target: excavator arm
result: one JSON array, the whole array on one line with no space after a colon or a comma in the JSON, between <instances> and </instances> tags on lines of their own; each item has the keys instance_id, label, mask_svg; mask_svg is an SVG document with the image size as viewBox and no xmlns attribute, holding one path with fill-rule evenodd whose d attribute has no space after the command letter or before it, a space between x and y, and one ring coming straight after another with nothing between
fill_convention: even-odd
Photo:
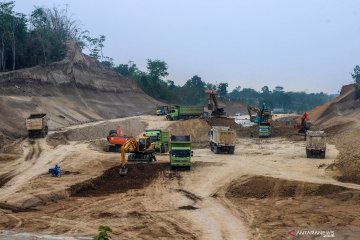
<instances>
[{"instance_id":1,"label":"excavator arm","mask_svg":"<svg viewBox=\"0 0 360 240\"><path fill-rule=\"evenodd\" d=\"M128 170L125 166L127 162L127 160L125 154L127 152L134 152L137 150L138 146L138 142L133 138L126 140L125 144L122 145L121 150L121 154L120 171L120 175L126 175Z\"/></svg>"},{"instance_id":2,"label":"excavator arm","mask_svg":"<svg viewBox=\"0 0 360 240\"><path fill-rule=\"evenodd\" d=\"M252 121L253 123L254 119L252 116L252 112L255 112L258 117L260 114L260 109L256 108L257 107L248 106L248 112L250 119L251 123Z\"/></svg>"}]
</instances>

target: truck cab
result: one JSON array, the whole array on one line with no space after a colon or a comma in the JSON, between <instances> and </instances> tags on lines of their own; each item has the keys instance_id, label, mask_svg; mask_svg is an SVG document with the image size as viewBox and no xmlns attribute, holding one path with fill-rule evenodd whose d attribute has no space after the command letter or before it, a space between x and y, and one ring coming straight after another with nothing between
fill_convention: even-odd
<instances>
[{"instance_id":1,"label":"truck cab","mask_svg":"<svg viewBox=\"0 0 360 240\"><path fill-rule=\"evenodd\" d=\"M306 154L307 158L320 158L324 159L325 158L326 150L326 135L324 131L306 131Z\"/></svg>"},{"instance_id":2,"label":"truck cab","mask_svg":"<svg viewBox=\"0 0 360 240\"><path fill-rule=\"evenodd\" d=\"M169 148L169 132L164 130L156 129L149 129L151 130L146 130L144 136L148 137L150 142L153 142L155 146L155 151L158 152L163 153L168 152Z\"/></svg>"},{"instance_id":3,"label":"truck cab","mask_svg":"<svg viewBox=\"0 0 360 240\"><path fill-rule=\"evenodd\" d=\"M157 106L156 111L156 115L160 116L163 115L167 115L169 110L169 107L167 106Z\"/></svg>"},{"instance_id":4,"label":"truck cab","mask_svg":"<svg viewBox=\"0 0 360 240\"><path fill-rule=\"evenodd\" d=\"M259 132L258 134L259 138L267 138L271 137L271 124L268 122L262 122L260 123L259 124Z\"/></svg>"},{"instance_id":5,"label":"truck cab","mask_svg":"<svg viewBox=\"0 0 360 240\"><path fill-rule=\"evenodd\" d=\"M170 150L169 152L171 169L184 168L188 170L190 170L191 166L191 158L193 154L191 146L191 136L187 135L172 135L171 137L170 146Z\"/></svg>"}]
</instances>

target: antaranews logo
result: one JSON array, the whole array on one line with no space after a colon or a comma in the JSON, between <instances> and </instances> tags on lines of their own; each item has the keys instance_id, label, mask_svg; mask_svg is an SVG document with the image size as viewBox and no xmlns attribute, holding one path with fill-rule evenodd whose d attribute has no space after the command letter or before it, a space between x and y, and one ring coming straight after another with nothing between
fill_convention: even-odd
<instances>
[{"instance_id":1,"label":"antaranews logo","mask_svg":"<svg viewBox=\"0 0 360 240\"><path fill-rule=\"evenodd\" d=\"M306 230L300 229L298 230L292 229L287 232L289 238L291 238L303 236L319 236L325 238L335 238L335 231L331 230L312 230L314 229Z\"/></svg>"},{"instance_id":2,"label":"antaranews logo","mask_svg":"<svg viewBox=\"0 0 360 240\"><path fill-rule=\"evenodd\" d=\"M288 235L291 237L295 237L297 234L295 230L294 229L289 231L288 230Z\"/></svg>"}]
</instances>

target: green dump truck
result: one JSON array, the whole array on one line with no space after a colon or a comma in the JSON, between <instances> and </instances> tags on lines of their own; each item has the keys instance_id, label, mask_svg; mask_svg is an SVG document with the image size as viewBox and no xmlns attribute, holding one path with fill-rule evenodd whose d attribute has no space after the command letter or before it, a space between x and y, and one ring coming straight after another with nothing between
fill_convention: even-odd
<instances>
[{"instance_id":1,"label":"green dump truck","mask_svg":"<svg viewBox=\"0 0 360 240\"><path fill-rule=\"evenodd\" d=\"M176 120L183 119L196 118L200 117L204 115L204 107L202 106L172 106L169 111L169 112L166 117L169 120Z\"/></svg>"},{"instance_id":2,"label":"green dump truck","mask_svg":"<svg viewBox=\"0 0 360 240\"><path fill-rule=\"evenodd\" d=\"M170 147L170 151L169 152L171 168L172 170L180 168L185 168L186 170L190 170L191 166L191 158L193 154L193 153L191 149L191 136L187 135L171 135Z\"/></svg>"},{"instance_id":3,"label":"green dump truck","mask_svg":"<svg viewBox=\"0 0 360 240\"><path fill-rule=\"evenodd\" d=\"M267 138L271 137L271 132L272 134L271 128L271 124L268 122L263 122L259 123L259 129L258 127L259 133L258 133L259 138Z\"/></svg>"},{"instance_id":4,"label":"green dump truck","mask_svg":"<svg viewBox=\"0 0 360 240\"><path fill-rule=\"evenodd\" d=\"M155 145L155 152L158 152L163 153L168 152L169 148L169 132L164 130L156 129L152 129L150 130L146 130L144 135L150 139L150 142L153 142Z\"/></svg>"}]
</instances>

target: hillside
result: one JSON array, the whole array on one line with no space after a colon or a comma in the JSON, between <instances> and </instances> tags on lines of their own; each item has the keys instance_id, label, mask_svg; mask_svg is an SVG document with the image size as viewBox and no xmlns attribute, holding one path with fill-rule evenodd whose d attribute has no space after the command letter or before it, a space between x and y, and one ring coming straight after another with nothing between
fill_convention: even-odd
<instances>
[{"instance_id":1,"label":"hillside","mask_svg":"<svg viewBox=\"0 0 360 240\"><path fill-rule=\"evenodd\" d=\"M148 113L152 113L155 106L158 102L144 93L130 80L120 76L112 71L106 69L97 61L82 53L80 48L74 43L68 43L68 51L66 57L61 61L44 66L44 65L26 69L10 72L0 74L0 85L2 86L0 90L0 146L11 137L17 137L25 135L24 119L31 113L36 112L43 112L47 113L50 120L49 124L50 130L65 126L98 120L123 117Z\"/></svg>"},{"instance_id":2,"label":"hillside","mask_svg":"<svg viewBox=\"0 0 360 240\"><path fill-rule=\"evenodd\" d=\"M360 139L360 123L359 119L360 115L360 100L355 99L355 84L351 84L343 87L339 96L331 101L323 105L317 107L310 112L310 117L313 122L322 129L324 129L327 133L331 142L335 143L340 152L336 161L336 166L340 171L338 179L342 181L360 183L360 177L358 173L360 172L360 150L358 147Z\"/></svg>"}]
</instances>

